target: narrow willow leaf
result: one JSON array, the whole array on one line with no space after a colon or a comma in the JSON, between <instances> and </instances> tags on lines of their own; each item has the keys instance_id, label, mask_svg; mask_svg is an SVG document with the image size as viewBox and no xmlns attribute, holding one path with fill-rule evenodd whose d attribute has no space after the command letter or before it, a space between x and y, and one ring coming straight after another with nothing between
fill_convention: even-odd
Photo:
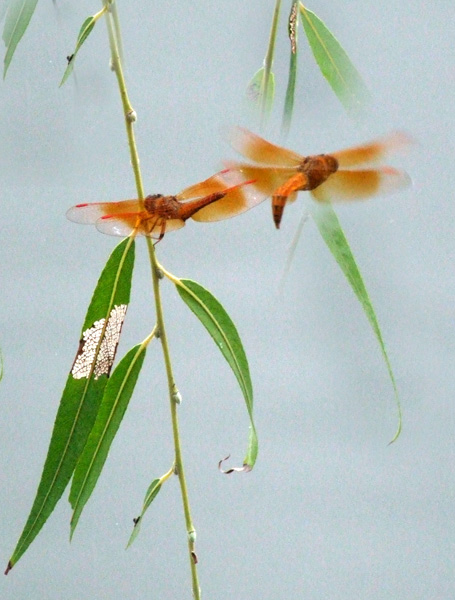
<instances>
[{"instance_id":1,"label":"narrow willow leaf","mask_svg":"<svg viewBox=\"0 0 455 600\"><path fill-rule=\"evenodd\" d=\"M316 61L322 73L347 111L355 113L360 110L369 98L369 93L362 79L343 48L326 26L315 14L300 3L300 9L304 30Z\"/></svg>"},{"instance_id":2,"label":"narrow willow leaf","mask_svg":"<svg viewBox=\"0 0 455 600\"><path fill-rule=\"evenodd\" d=\"M4 59L4 65L3 78L5 78L8 69L17 46L28 26L37 4L37 0L10 0L3 31L3 38L6 48L6 53Z\"/></svg>"},{"instance_id":3,"label":"narrow willow leaf","mask_svg":"<svg viewBox=\"0 0 455 600\"><path fill-rule=\"evenodd\" d=\"M244 397L250 419L250 436L247 454L244 461L245 470L251 470L256 460L258 449L258 442L253 417L253 392L248 363L242 343L234 324L225 310L216 298L207 290L194 281L186 279L175 279L174 282L181 297L206 328L230 366L236 377Z\"/></svg>"},{"instance_id":4,"label":"narrow willow leaf","mask_svg":"<svg viewBox=\"0 0 455 600\"><path fill-rule=\"evenodd\" d=\"M89 16L84 22L79 32L75 49L73 54L68 57L68 64L65 71L60 83L60 87L64 84L73 70L76 56L79 50L95 26L96 20L93 16Z\"/></svg>"},{"instance_id":5,"label":"narrow willow leaf","mask_svg":"<svg viewBox=\"0 0 455 600\"><path fill-rule=\"evenodd\" d=\"M392 442L396 440L401 432L402 422L401 406L396 383L376 315L358 267L336 214L330 204L312 203L311 212L322 237L344 274L361 304L379 343L394 391L398 414L398 426Z\"/></svg>"},{"instance_id":6,"label":"narrow willow leaf","mask_svg":"<svg viewBox=\"0 0 455 600\"><path fill-rule=\"evenodd\" d=\"M112 321L112 314L117 314L119 307L126 307L129 303L132 273L134 264L134 240L128 238L120 243L114 250L105 266L95 289L82 330L81 340L74 364L68 377L56 418L47 456L35 499L29 516L23 531L8 565L7 572L13 567L37 535L57 504L71 477L93 425L113 361L120 332L117 319ZM111 321L116 326L110 328ZM105 329L99 326L106 323ZM95 339L91 333L96 332Z\"/></svg>"},{"instance_id":7,"label":"narrow willow leaf","mask_svg":"<svg viewBox=\"0 0 455 600\"><path fill-rule=\"evenodd\" d=\"M74 510L71 522L71 537L74 532L83 509L91 494L98 480L107 457L111 445L117 432L130 400L146 354L146 344L139 344L128 352L115 369L105 388L104 393L95 422L89 436L86 444L75 469L70 495L70 502Z\"/></svg>"},{"instance_id":8,"label":"narrow willow leaf","mask_svg":"<svg viewBox=\"0 0 455 600\"><path fill-rule=\"evenodd\" d=\"M147 491L144 499L142 511L139 517L134 520L134 527L131 535L127 544L127 548L129 548L135 540L139 533L141 525L142 520L145 513L151 504L158 494L161 489L163 478L153 480L149 487Z\"/></svg>"},{"instance_id":9,"label":"narrow willow leaf","mask_svg":"<svg viewBox=\"0 0 455 600\"><path fill-rule=\"evenodd\" d=\"M288 80L282 123L282 132L285 136L288 134L292 117L294 104L297 68L298 36L298 21L299 17L298 4L298 0L295 0L292 4L288 24L288 33L290 41L290 60Z\"/></svg>"}]
</instances>

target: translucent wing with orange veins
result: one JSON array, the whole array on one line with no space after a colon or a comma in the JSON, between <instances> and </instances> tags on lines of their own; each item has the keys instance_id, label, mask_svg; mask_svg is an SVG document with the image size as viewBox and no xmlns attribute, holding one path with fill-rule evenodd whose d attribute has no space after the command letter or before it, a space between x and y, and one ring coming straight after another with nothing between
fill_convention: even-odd
<instances>
[{"instance_id":1,"label":"translucent wing with orange veins","mask_svg":"<svg viewBox=\"0 0 455 600\"><path fill-rule=\"evenodd\" d=\"M106 215L117 215L121 213L137 213L144 209L142 204L137 199L114 202L87 203L74 206L67 211L66 216L71 221L82 224L94 224L99 219Z\"/></svg>"},{"instance_id":2,"label":"translucent wing with orange veins","mask_svg":"<svg viewBox=\"0 0 455 600\"><path fill-rule=\"evenodd\" d=\"M209 204L192 215L193 220L201 222L212 222L230 218L242 213L252 208L267 198L251 185L251 178L237 170L226 169L205 181L190 188L184 190L183 194L198 192L198 186L200 185L199 191L214 193L222 193L223 197ZM181 197L180 193L177 197Z\"/></svg>"},{"instance_id":3,"label":"translucent wing with orange veins","mask_svg":"<svg viewBox=\"0 0 455 600\"><path fill-rule=\"evenodd\" d=\"M245 182L244 178L240 177L234 173L235 174L230 174L230 178L225 177L227 171L222 171L201 182L199 182L186 188L176 195L176 198L181 201L199 197L207 196L214 193L228 190L228 188L240 185Z\"/></svg>"},{"instance_id":4,"label":"translucent wing with orange veins","mask_svg":"<svg viewBox=\"0 0 455 600\"><path fill-rule=\"evenodd\" d=\"M185 225L185 221L181 219L165 219L159 216L151 215L147 218L143 216L143 213L126 213L115 215L105 215L96 221L96 226L97 230L108 235L114 235L124 237L129 236L138 224L137 231L137 235L145 235L157 239L162 237L166 233L180 229Z\"/></svg>"},{"instance_id":5,"label":"translucent wing with orange veins","mask_svg":"<svg viewBox=\"0 0 455 600\"><path fill-rule=\"evenodd\" d=\"M325 182L311 192L316 200L323 202L337 202L363 200L376 195L391 193L399 190L409 185L410 181L409 176L405 172L397 170L391 167L384 167L376 169L344 171L338 171L330 176Z\"/></svg>"},{"instance_id":6,"label":"translucent wing with orange veins","mask_svg":"<svg viewBox=\"0 0 455 600\"><path fill-rule=\"evenodd\" d=\"M404 149L413 142L412 138L403 132L394 132L385 137L366 144L332 153L329 154L337 159L340 169L352 167L370 163L374 163L383 159L387 156L394 152L398 152Z\"/></svg>"},{"instance_id":7,"label":"translucent wing with orange veins","mask_svg":"<svg viewBox=\"0 0 455 600\"><path fill-rule=\"evenodd\" d=\"M288 149L273 144L245 129L240 127L237 127L232 130L230 137L230 141L233 148L242 155L258 163L287 167L296 167L303 161L304 157Z\"/></svg>"},{"instance_id":8,"label":"translucent wing with orange veins","mask_svg":"<svg viewBox=\"0 0 455 600\"><path fill-rule=\"evenodd\" d=\"M137 226L136 235L145 235L155 238L161 237L164 233L177 230L184 226L184 221L180 219L165 219L159 215L147 212L144 208L144 203L136 199L113 202L108 202L84 204L77 205L69 209L66 214L67 218L74 222L84 224L94 224L99 231L108 235L113 235L123 237L129 236Z\"/></svg>"},{"instance_id":9,"label":"translucent wing with orange veins","mask_svg":"<svg viewBox=\"0 0 455 600\"><path fill-rule=\"evenodd\" d=\"M258 191L266 197L271 196L273 192L296 174L296 168L284 167L265 167L244 163L229 162L225 164L229 169L241 174L245 179L252 180L252 185L245 188L245 193L248 194Z\"/></svg>"}]
</instances>

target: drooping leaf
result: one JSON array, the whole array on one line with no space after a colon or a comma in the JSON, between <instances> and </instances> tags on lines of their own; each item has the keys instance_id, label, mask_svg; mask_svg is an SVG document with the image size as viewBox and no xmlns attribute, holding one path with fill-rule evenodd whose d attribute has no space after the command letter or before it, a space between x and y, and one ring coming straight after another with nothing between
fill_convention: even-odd
<instances>
[{"instance_id":1,"label":"drooping leaf","mask_svg":"<svg viewBox=\"0 0 455 600\"><path fill-rule=\"evenodd\" d=\"M312 215L322 237L344 274L361 304L379 343L394 391L398 414L398 426L392 442L396 440L401 432L402 422L401 406L396 383L376 315L361 275L347 240L335 212L330 204L312 203L311 210Z\"/></svg>"},{"instance_id":2,"label":"drooping leaf","mask_svg":"<svg viewBox=\"0 0 455 600\"><path fill-rule=\"evenodd\" d=\"M105 388L104 393L95 422L76 467L70 493L70 502L74 510L71 522L71 537L74 532L83 509L91 494L99 478L111 445L120 425L131 397L146 354L146 344L139 344L128 352L115 369Z\"/></svg>"},{"instance_id":3,"label":"drooping leaf","mask_svg":"<svg viewBox=\"0 0 455 600\"><path fill-rule=\"evenodd\" d=\"M251 470L255 463L258 450L258 442L253 417L253 392L248 363L240 337L233 322L219 301L207 290L194 281L186 279L175 279L176 288L181 297L206 328L230 366L236 377L244 397L250 419L250 434L248 450L244 462L244 470Z\"/></svg>"},{"instance_id":4,"label":"drooping leaf","mask_svg":"<svg viewBox=\"0 0 455 600\"><path fill-rule=\"evenodd\" d=\"M68 64L65 71L60 83L60 87L64 84L73 70L76 57L79 50L93 29L95 25L96 21L95 17L90 16L83 23L79 32L75 49L72 55L68 57Z\"/></svg>"},{"instance_id":5,"label":"drooping leaf","mask_svg":"<svg viewBox=\"0 0 455 600\"><path fill-rule=\"evenodd\" d=\"M129 548L135 540L140 530L142 520L145 513L151 504L158 494L161 488L163 482L163 478L153 480L149 487L147 491L144 499L142 511L139 517L134 520L134 527L131 535L127 544L127 548Z\"/></svg>"},{"instance_id":6,"label":"drooping leaf","mask_svg":"<svg viewBox=\"0 0 455 600\"><path fill-rule=\"evenodd\" d=\"M28 26L37 4L37 0L10 0L8 7L2 36L6 47L6 53L4 59L4 63L3 78L5 78L8 69L17 46Z\"/></svg>"},{"instance_id":7,"label":"drooping leaf","mask_svg":"<svg viewBox=\"0 0 455 600\"><path fill-rule=\"evenodd\" d=\"M79 348L65 387L57 414L45 464L35 499L24 529L8 565L7 572L13 567L37 535L57 504L71 477L93 425L114 358L124 314L130 298L131 281L134 262L134 239L126 238L114 249L105 266L95 289L84 323Z\"/></svg>"},{"instance_id":8,"label":"drooping leaf","mask_svg":"<svg viewBox=\"0 0 455 600\"><path fill-rule=\"evenodd\" d=\"M290 41L290 59L288 81L282 123L282 132L285 136L288 134L293 113L295 93L297 70L298 35L298 23L299 17L298 4L298 0L294 0L292 4L288 24L288 33Z\"/></svg>"},{"instance_id":9,"label":"drooping leaf","mask_svg":"<svg viewBox=\"0 0 455 600\"><path fill-rule=\"evenodd\" d=\"M343 48L338 41L318 16L300 3L300 10L302 18L302 23L309 43L316 61L322 73L345 108L349 112L358 112L369 98L369 93L362 79Z\"/></svg>"}]
</instances>

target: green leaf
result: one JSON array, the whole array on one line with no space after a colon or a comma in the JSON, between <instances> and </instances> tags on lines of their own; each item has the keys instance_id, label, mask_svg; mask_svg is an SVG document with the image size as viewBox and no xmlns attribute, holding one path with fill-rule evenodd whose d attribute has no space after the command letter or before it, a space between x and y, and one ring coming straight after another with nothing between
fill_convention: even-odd
<instances>
[{"instance_id":1,"label":"green leaf","mask_svg":"<svg viewBox=\"0 0 455 600\"><path fill-rule=\"evenodd\" d=\"M105 462L111 445L120 425L131 397L145 357L147 344L139 344L128 352L115 369L106 386L99 410L94 424L75 470L70 495L70 502L74 510L71 522L71 538L73 534L82 511L92 492L98 480Z\"/></svg>"},{"instance_id":2,"label":"green leaf","mask_svg":"<svg viewBox=\"0 0 455 600\"><path fill-rule=\"evenodd\" d=\"M288 33L290 41L290 60L288 80L282 124L282 132L285 136L288 134L292 117L294 105L295 92L297 69L298 33L298 21L299 17L298 4L298 0L295 0L292 4L288 24Z\"/></svg>"},{"instance_id":3,"label":"green leaf","mask_svg":"<svg viewBox=\"0 0 455 600\"><path fill-rule=\"evenodd\" d=\"M73 54L68 57L68 64L65 71L60 83L60 87L64 84L73 70L76 56L79 50L95 26L96 20L93 16L89 16L84 22L81 27L77 40L76 46Z\"/></svg>"},{"instance_id":4,"label":"green leaf","mask_svg":"<svg viewBox=\"0 0 455 600\"><path fill-rule=\"evenodd\" d=\"M320 69L340 101L348 112L358 112L369 98L369 93L361 77L338 41L320 19L300 2L300 10L304 29L313 54Z\"/></svg>"},{"instance_id":5,"label":"green leaf","mask_svg":"<svg viewBox=\"0 0 455 600\"><path fill-rule=\"evenodd\" d=\"M396 383L375 312L356 262L336 214L330 204L312 203L311 212L320 233L325 242L344 274L361 304L379 343L394 391L398 414L398 427L391 443L397 439L401 431L402 423L402 412Z\"/></svg>"},{"instance_id":6,"label":"green leaf","mask_svg":"<svg viewBox=\"0 0 455 600\"><path fill-rule=\"evenodd\" d=\"M71 477L94 423L114 358L123 316L130 299L131 280L134 263L134 239L126 238L114 249L103 270L93 295L82 330L80 345L62 396L41 478L31 511L23 531L8 565L7 572L13 567L37 535L57 504Z\"/></svg>"},{"instance_id":7,"label":"green leaf","mask_svg":"<svg viewBox=\"0 0 455 600\"><path fill-rule=\"evenodd\" d=\"M3 31L3 38L6 48L6 53L4 59L4 65L3 78L5 78L8 69L17 46L28 26L37 4L37 0L10 0Z\"/></svg>"},{"instance_id":8,"label":"green leaf","mask_svg":"<svg viewBox=\"0 0 455 600\"><path fill-rule=\"evenodd\" d=\"M234 324L225 310L216 298L207 290L194 281L186 279L173 279L179 293L181 297L206 328L230 366L236 377L243 394L250 419L250 436L247 454L244 461L244 470L252 470L257 457L258 447L257 436L253 418L253 392L248 363L240 338Z\"/></svg>"},{"instance_id":9,"label":"green leaf","mask_svg":"<svg viewBox=\"0 0 455 600\"><path fill-rule=\"evenodd\" d=\"M127 547L128 549L132 544L136 538L139 533L142 520L145 513L161 489L163 481L163 478L153 480L148 489L144 499L142 511L139 517L134 520L134 527L131 535L128 542Z\"/></svg>"},{"instance_id":10,"label":"green leaf","mask_svg":"<svg viewBox=\"0 0 455 600\"><path fill-rule=\"evenodd\" d=\"M254 107L260 111L264 118L268 117L272 109L275 91L275 77L273 72L269 71L266 85L266 74L265 67L261 67L255 74L248 85L246 94L248 99Z\"/></svg>"}]
</instances>

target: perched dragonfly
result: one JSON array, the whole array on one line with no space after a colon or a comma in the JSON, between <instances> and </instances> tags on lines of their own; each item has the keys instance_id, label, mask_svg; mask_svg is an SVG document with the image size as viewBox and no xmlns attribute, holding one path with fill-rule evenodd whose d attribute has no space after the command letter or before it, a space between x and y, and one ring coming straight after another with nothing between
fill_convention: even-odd
<instances>
[{"instance_id":1,"label":"perched dragonfly","mask_svg":"<svg viewBox=\"0 0 455 600\"><path fill-rule=\"evenodd\" d=\"M95 224L98 230L106 234L126 237L134 231L139 235L144 235L161 240L166 233L182 228L189 217L197 221L215 221L230 218L247 210L262 201L263 197L256 193L245 194L244 188L253 182L247 181L235 171L227 169L203 181L189 187L177 194L166 196L159 194L149 195L142 201L135 199L112 202L86 203L77 205L69 209L66 214L67 218L75 223Z\"/></svg>"},{"instance_id":2,"label":"perched dragonfly","mask_svg":"<svg viewBox=\"0 0 455 600\"><path fill-rule=\"evenodd\" d=\"M259 165L227 161L228 169L240 172L246 179L255 181L244 193L254 195L257 204L257 194L262 195L262 199L271 196L273 216L276 227L279 228L286 203L295 201L298 191L310 191L316 200L322 202L339 202L365 199L375 195L395 191L407 185L410 181L409 176L404 172L388 166L373 168L353 168L381 160L389 153L409 143L410 139L404 133L394 133L384 138L359 146L328 154L304 156L282 147L273 144L245 129L239 127L234 129L231 138L232 146L241 154Z\"/></svg>"}]
</instances>

